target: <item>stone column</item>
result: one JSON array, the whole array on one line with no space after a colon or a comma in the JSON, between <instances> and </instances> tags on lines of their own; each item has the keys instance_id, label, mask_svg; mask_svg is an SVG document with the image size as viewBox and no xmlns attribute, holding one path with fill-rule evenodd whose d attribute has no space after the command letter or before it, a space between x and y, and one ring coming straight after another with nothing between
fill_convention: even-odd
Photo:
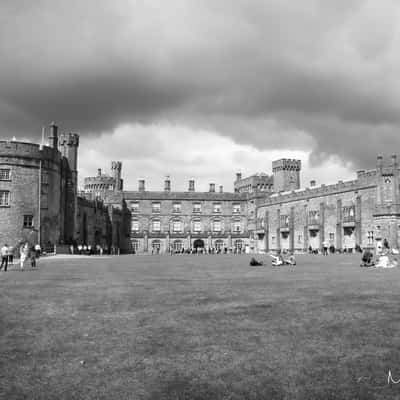
<instances>
[{"instance_id":1,"label":"stone column","mask_svg":"<svg viewBox=\"0 0 400 400\"><path fill-rule=\"evenodd\" d=\"M343 230L342 221L342 200L338 198L337 203L337 214L336 233L336 249L341 249L343 248L342 237Z\"/></svg>"},{"instance_id":2,"label":"stone column","mask_svg":"<svg viewBox=\"0 0 400 400\"><path fill-rule=\"evenodd\" d=\"M278 209L277 212L277 220L276 237L276 246L277 250L279 250L281 249L280 236L280 209Z\"/></svg>"},{"instance_id":3,"label":"stone column","mask_svg":"<svg viewBox=\"0 0 400 400\"><path fill-rule=\"evenodd\" d=\"M268 211L265 212L264 231L264 244L265 252L268 252L269 250L269 215Z\"/></svg>"},{"instance_id":4,"label":"stone column","mask_svg":"<svg viewBox=\"0 0 400 400\"><path fill-rule=\"evenodd\" d=\"M361 222L361 211L362 213L361 204L361 197L360 195L356 197L355 214L355 236L356 244L362 246L362 241Z\"/></svg>"},{"instance_id":5,"label":"stone column","mask_svg":"<svg viewBox=\"0 0 400 400\"><path fill-rule=\"evenodd\" d=\"M307 252L309 244L308 243L308 223L308 209L307 205L304 205L304 219L305 223L304 228L304 251Z\"/></svg>"},{"instance_id":6,"label":"stone column","mask_svg":"<svg viewBox=\"0 0 400 400\"><path fill-rule=\"evenodd\" d=\"M289 224L289 247L290 251L294 251L294 233L295 235L294 228L294 207L291 207L290 211Z\"/></svg>"},{"instance_id":7,"label":"stone column","mask_svg":"<svg viewBox=\"0 0 400 400\"><path fill-rule=\"evenodd\" d=\"M144 252L148 252L148 234L146 231L144 234Z\"/></svg>"},{"instance_id":8,"label":"stone column","mask_svg":"<svg viewBox=\"0 0 400 400\"><path fill-rule=\"evenodd\" d=\"M319 238L320 236L320 241L319 245L320 249L322 248L322 244L325 240L325 205L322 201L320 204L320 233Z\"/></svg>"}]
</instances>

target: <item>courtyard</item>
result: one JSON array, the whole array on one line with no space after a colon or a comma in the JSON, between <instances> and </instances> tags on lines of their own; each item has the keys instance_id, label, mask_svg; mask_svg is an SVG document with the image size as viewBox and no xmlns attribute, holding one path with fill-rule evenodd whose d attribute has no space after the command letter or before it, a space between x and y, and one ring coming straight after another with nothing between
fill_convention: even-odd
<instances>
[{"instance_id":1,"label":"courtyard","mask_svg":"<svg viewBox=\"0 0 400 400\"><path fill-rule=\"evenodd\" d=\"M400 379L400 271L396 268L389 270L359 268L360 255L298 256L297 267L272 267L268 256L259 256L267 265L262 267L248 267L249 256L239 255L130 256L111 257L59 256L40 259L39 270L18 271L15 267L0 273L0 398L11 399L316 399L391 399L400 397L400 384L388 384L389 369L395 380Z\"/></svg>"}]
</instances>

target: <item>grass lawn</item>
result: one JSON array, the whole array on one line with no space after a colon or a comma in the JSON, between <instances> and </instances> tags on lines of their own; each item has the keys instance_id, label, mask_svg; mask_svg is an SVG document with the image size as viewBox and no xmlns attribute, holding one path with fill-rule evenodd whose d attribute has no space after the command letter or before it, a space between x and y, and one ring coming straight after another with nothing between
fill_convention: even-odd
<instances>
[{"instance_id":1,"label":"grass lawn","mask_svg":"<svg viewBox=\"0 0 400 400\"><path fill-rule=\"evenodd\" d=\"M391 399L400 398L400 384L387 384L388 370L392 371L394 380L400 378L400 270L365 269L359 267L360 255L298 256L298 267L272 267L268 259L266 267L248 267L249 256L143 256L52 258L41 259L38 270L0 272L0 399L188 399Z\"/></svg>"}]
</instances>

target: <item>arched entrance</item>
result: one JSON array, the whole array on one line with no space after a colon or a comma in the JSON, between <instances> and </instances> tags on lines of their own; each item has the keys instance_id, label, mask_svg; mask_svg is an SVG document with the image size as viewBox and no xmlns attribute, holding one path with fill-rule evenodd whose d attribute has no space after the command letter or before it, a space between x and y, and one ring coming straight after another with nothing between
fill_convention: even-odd
<instances>
[{"instance_id":1,"label":"arched entrance","mask_svg":"<svg viewBox=\"0 0 400 400\"><path fill-rule=\"evenodd\" d=\"M193 244L193 246L195 249L200 248L204 248L205 246L204 241L201 239L196 239Z\"/></svg>"}]
</instances>

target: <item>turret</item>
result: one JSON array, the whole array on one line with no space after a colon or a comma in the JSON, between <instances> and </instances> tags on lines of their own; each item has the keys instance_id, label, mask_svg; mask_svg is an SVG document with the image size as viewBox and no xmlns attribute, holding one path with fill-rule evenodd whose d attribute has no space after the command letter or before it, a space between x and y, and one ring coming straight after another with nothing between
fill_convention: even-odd
<instances>
[{"instance_id":1,"label":"turret","mask_svg":"<svg viewBox=\"0 0 400 400\"><path fill-rule=\"evenodd\" d=\"M274 183L274 192L288 191L295 190L300 188L300 180L301 160L289 159L281 159L273 162L272 164Z\"/></svg>"},{"instance_id":2,"label":"turret","mask_svg":"<svg viewBox=\"0 0 400 400\"><path fill-rule=\"evenodd\" d=\"M114 191L122 191L123 189L123 181L121 178L122 163L119 161L112 161L111 166L111 174L115 181Z\"/></svg>"},{"instance_id":3,"label":"turret","mask_svg":"<svg viewBox=\"0 0 400 400\"><path fill-rule=\"evenodd\" d=\"M169 176L166 176L164 183L164 191L166 192L170 192L171 188L171 181Z\"/></svg>"},{"instance_id":4,"label":"turret","mask_svg":"<svg viewBox=\"0 0 400 400\"><path fill-rule=\"evenodd\" d=\"M49 145L55 149L59 148L58 147L58 128L53 121L50 125L50 126Z\"/></svg>"}]
</instances>

